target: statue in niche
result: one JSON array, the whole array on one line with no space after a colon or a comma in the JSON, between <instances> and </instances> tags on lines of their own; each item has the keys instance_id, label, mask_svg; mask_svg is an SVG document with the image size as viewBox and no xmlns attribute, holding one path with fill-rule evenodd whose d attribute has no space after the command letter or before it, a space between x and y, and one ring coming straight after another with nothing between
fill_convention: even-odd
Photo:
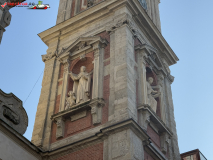
<instances>
[{"instance_id":1,"label":"statue in niche","mask_svg":"<svg viewBox=\"0 0 213 160\"><path fill-rule=\"evenodd\" d=\"M85 66L81 66L80 71L81 72L77 75L76 75L72 73L73 72L69 73L71 78L74 82L73 89L73 93L76 97L76 104L84 102L88 100L90 95L90 86L91 78L90 74L86 72L86 68Z\"/></svg>"},{"instance_id":2,"label":"statue in niche","mask_svg":"<svg viewBox=\"0 0 213 160\"><path fill-rule=\"evenodd\" d=\"M155 113L156 113L157 109L157 101L154 99L160 96L160 92L153 90L151 85L153 82L153 78L151 77L149 77L147 83L147 89L148 103Z\"/></svg>"},{"instance_id":3,"label":"statue in niche","mask_svg":"<svg viewBox=\"0 0 213 160\"><path fill-rule=\"evenodd\" d=\"M74 91L69 91L68 93L68 97L66 99L66 103L65 110L69 109L70 108L77 103L75 103L76 98L74 93L72 92Z\"/></svg>"}]
</instances>

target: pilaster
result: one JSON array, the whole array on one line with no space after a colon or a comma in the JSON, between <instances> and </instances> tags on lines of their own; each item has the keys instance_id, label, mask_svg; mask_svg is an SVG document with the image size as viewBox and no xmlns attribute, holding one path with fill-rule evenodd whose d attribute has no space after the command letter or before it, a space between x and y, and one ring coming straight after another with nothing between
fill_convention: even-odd
<instances>
[{"instance_id":1,"label":"pilaster","mask_svg":"<svg viewBox=\"0 0 213 160\"><path fill-rule=\"evenodd\" d=\"M60 98L59 112L64 111L65 107L67 93L68 85L69 73L69 69L70 63L69 56L64 57L62 60L61 58L61 62L64 66L63 80L62 85L61 100Z\"/></svg>"},{"instance_id":2,"label":"pilaster","mask_svg":"<svg viewBox=\"0 0 213 160\"><path fill-rule=\"evenodd\" d=\"M49 105L50 105L49 101L51 93L52 81L54 72L55 62L56 61L55 57L47 61L45 61L45 67L44 74L43 78L42 85L41 93L38 105L37 110L35 121L34 128L32 136L32 141L36 146L40 146L40 148L43 144L44 134L44 132L46 128L46 121L48 117L47 117Z\"/></svg>"},{"instance_id":3,"label":"pilaster","mask_svg":"<svg viewBox=\"0 0 213 160\"><path fill-rule=\"evenodd\" d=\"M159 92L161 93L159 97L160 103L161 118L161 119L166 125L166 110L165 106L164 93L165 92L164 87L164 76L162 74L158 74L160 75L157 75L158 85Z\"/></svg>"},{"instance_id":4,"label":"pilaster","mask_svg":"<svg viewBox=\"0 0 213 160\"><path fill-rule=\"evenodd\" d=\"M99 43L101 42L95 42L97 43L93 44L94 55L94 59L93 64L94 62L93 80L93 84L92 99L97 98L103 98L103 78L104 68L103 64L104 50L105 44Z\"/></svg>"},{"instance_id":5,"label":"pilaster","mask_svg":"<svg viewBox=\"0 0 213 160\"><path fill-rule=\"evenodd\" d=\"M170 129L172 131L173 135L171 138L171 143L169 145L170 156L169 159L172 160L180 160L180 154L178 144L178 140L176 128L176 124L174 114L174 109L172 97L171 85L172 81L170 81L168 77L166 78L165 79L165 90L167 106L167 113L166 113L168 117L167 124L167 125Z\"/></svg>"},{"instance_id":6,"label":"pilaster","mask_svg":"<svg viewBox=\"0 0 213 160\"><path fill-rule=\"evenodd\" d=\"M110 65L110 78L113 77L109 82L114 81L112 86L110 84L110 106L114 107L110 109L111 115L114 111L114 115L109 117L109 119L113 119L113 121L118 121L130 118L137 119L136 98L136 80L134 66L135 68L134 47L134 41L133 37L134 37L132 30L129 26L131 24L129 15L126 14L118 18L123 19L118 21L117 27L115 30L110 30L111 33L110 38L110 42L113 43L110 47L110 51L112 51L112 61L113 69ZM121 21L123 21L127 24L122 24Z\"/></svg>"},{"instance_id":7,"label":"pilaster","mask_svg":"<svg viewBox=\"0 0 213 160\"><path fill-rule=\"evenodd\" d=\"M146 73L146 60L148 57L145 51L146 50L137 50L136 52L138 59L138 66L139 84L139 88L138 92L139 91L138 95L139 99L138 97L139 103L138 101L139 106L142 105L146 105L148 104L147 97L147 87L146 80L147 82L146 78L147 80Z\"/></svg>"}]
</instances>

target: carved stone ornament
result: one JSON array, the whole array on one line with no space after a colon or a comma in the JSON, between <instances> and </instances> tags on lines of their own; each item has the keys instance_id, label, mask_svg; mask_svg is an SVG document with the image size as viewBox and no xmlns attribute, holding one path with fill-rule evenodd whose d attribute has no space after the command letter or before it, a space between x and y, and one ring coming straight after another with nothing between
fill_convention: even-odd
<instances>
[{"instance_id":1,"label":"carved stone ornament","mask_svg":"<svg viewBox=\"0 0 213 160\"><path fill-rule=\"evenodd\" d=\"M64 130L65 128L64 121L63 117L59 117L55 119L56 125L57 125L56 138L58 139L59 138L63 138L64 136Z\"/></svg>"},{"instance_id":2,"label":"carved stone ornament","mask_svg":"<svg viewBox=\"0 0 213 160\"><path fill-rule=\"evenodd\" d=\"M106 26L106 31L111 32L112 32L117 28L121 27L122 25L127 24L133 33L133 34L137 35L138 31L138 30L130 15L129 14L125 14L121 17L116 18L118 19L114 19L114 22L113 22L109 25Z\"/></svg>"},{"instance_id":3,"label":"carved stone ornament","mask_svg":"<svg viewBox=\"0 0 213 160\"><path fill-rule=\"evenodd\" d=\"M4 111L3 109L3 115L12 122L16 125L18 125L20 123L20 119L19 115L18 115L10 109L8 108L4 105L3 107L5 107Z\"/></svg>"},{"instance_id":4,"label":"carved stone ornament","mask_svg":"<svg viewBox=\"0 0 213 160\"><path fill-rule=\"evenodd\" d=\"M104 99L96 99L95 101L90 104L91 108L91 112L93 119L93 123L94 125L97 124L101 123L102 117L102 108L105 104L103 100Z\"/></svg>"},{"instance_id":5,"label":"carved stone ornament","mask_svg":"<svg viewBox=\"0 0 213 160\"><path fill-rule=\"evenodd\" d=\"M160 92L156 91L152 89L151 85L153 82L153 78L151 77L149 77L147 83L147 92L148 104L156 114L157 108L157 101L154 99L160 96Z\"/></svg>"},{"instance_id":6,"label":"carved stone ornament","mask_svg":"<svg viewBox=\"0 0 213 160\"><path fill-rule=\"evenodd\" d=\"M22 101L19 99L13 94L12 93L8 94L4 93L0 88L0 119L4 121L6 123L11 127L21 134L23 135L25 132L27 128L28 124L28 117L26 112L22 105Z\"/></svg>"},{"instance_id":7,"label":"carved stone ornament","mask_svg":"<svg viewBox=\"0 0 213 160\"><path fill-rule=\"evenodd\" d=\"M141 121L143 129L147 130L147 127L150 122L150 115L151 115L147 110L143 110L145 111L142 111L142 123Z\"/></svg>"},{"instance_id":8,"label":"carved stone ornament","mask_svg":"<svg viewBox=\"0 0 213 160\"><path fill-rule=\"evenodd\" d=\"M55 56L56 56L56 52L52 52L48 53L44 55L42 55L42 61L44 62L51 59Z\"/></svg>"},{"instance_id":9,"label":"carved stone ornament","mask_svg":"<svg viewBox=\"0 0 213 160\"><path fill-rule=\"evenodd\" d=\"M167 152L167 147L169 143L169 136L167 132L163 132L160 137L161 145L161 149L164 154L168 153Z\"/></svg>"},{"instance_id":10,"label":"carved stone ornament","mask_svg":"<svg viewBox=\"0 0 213 160\"><path fill-rule=\"evenodd\" d=\"M91 7L94 3L94 0L88 0L87 3L87 7Z\"/></svg>"}]
</instances>

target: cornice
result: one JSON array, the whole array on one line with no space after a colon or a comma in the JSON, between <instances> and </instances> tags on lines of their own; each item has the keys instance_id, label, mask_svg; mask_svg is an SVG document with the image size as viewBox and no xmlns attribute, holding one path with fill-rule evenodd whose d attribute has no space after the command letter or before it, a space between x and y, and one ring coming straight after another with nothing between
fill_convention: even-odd
<instances>
[{"instance_id":1,"label":"cornice","mask_svg":"<svg viewBox=\"0 0 213 160\"><path fill-rule=\"evenodd\" d=\"M113 134L119 131L127 129L131 129L134 133L138 135L141 140L142 140L145 145L150 144L150 138L146 132L146 131L141 128L133 119L129 119L122 121L115 124L112 124L108 126L101 129L100 130L100 131L91 136L72 143L69 143L68 145L49 151L43 153L42 156L46 156L50 158L48 159L54 159L58 157L62 156L71 152L75 149L82 145L84 145L84 146L88 143L97 143L97 141L101 141L111 134Z\"/></svg>"},{"instance_id":2,"label":"cornice","mask_svg":"<svg viewBox=\"0 0 213 160\"><path fill-rule=\"evenodd\" d=\"M86 24L94 22L96 20L112 15L114 10L115 10L123 5L127 6L132 14L133 16L132 18L140 28L145 34L151 40L153 45L156 46L159 51L166 60L170 66L171 65L175 64L179 59L178 58L164 38L161 33L157 28L146 12L140 4L138 0L105 0L90 8L67 20L45 31L38 34L39 36L46 45L50 45L48 44L55 39L55 41L60 34L61 31L61 40L68 33L75 30L85 26Z\"/></svg>"}]
</instances>

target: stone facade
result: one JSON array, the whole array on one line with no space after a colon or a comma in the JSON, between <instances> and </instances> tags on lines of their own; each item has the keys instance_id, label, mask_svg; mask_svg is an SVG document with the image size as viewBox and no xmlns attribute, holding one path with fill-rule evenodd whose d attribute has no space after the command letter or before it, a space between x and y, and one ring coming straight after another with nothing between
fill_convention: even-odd
<instances>
[{"instance_id":1,"label":"stone facade","mask_svg":"<svg viewBox=\"0 0 213 160\"><path fill-rule=\"evenodd\" d=\"M47 53L41 57L45 64L45 68L41 93L37 110L32 140L33 143L44 151L43 158L48 160L71 159L136 160L145 160L149 159L162 160L180 160L174 113L174 108L172 100L171 85L174 79L170 72L169 67L177 62L178 58L162 36L160 30L160 22L158 6L159 0L87 0L60 0L57 25L39 34L40 37L48 47ZM149 102L147 87L147 81L151 76L153 80L151 86L153 90L152 93L158 93L158 96L153 96L156 108L154 111ZM68 93L72 93L72 96L79 96L78 93L82 93L88 97L77 104L74 98L72 104L66 108ZM75 93L75 86L79 87L79 84L90 84L87 89L80 89ZM85 77L84 83L80 82L79 78L72 78L75 77ZM81 66L85 66L85 72L80 72ZM91 84L85 81L91 79Z\"/></svg>"}]
</instances>

